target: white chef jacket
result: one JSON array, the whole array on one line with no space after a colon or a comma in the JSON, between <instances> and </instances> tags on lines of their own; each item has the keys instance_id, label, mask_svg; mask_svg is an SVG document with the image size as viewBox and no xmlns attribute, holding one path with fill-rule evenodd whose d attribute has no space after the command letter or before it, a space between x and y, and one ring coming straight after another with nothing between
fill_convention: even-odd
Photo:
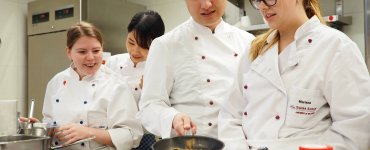
<instances>
[{"instance_id":1,"label":"white chef jacket","mask_svg":"<svg viewBox=\"0 0 370 150\"><path fill-rule=\"evenodd\" d=\"M190 115L192 119L197 125L197 134L206 136L217 137L217 118L219 111L219 106L221 102L227 100L227 92L232 85L234 79L233 77L237 70L237 65L241 59L241 55L249 49L250 43L254 36L244 31L238 29L222 21L216 28L214 33L208 28L197 23L191 18L170 32L154 40L150 48L144 73L144 85L139 105L139 110L138 117L143 125L148 131L164 138L176 135L172 128L172 121L175 115L180 112Z\"/></svg>"},{"instance_id":2,"label":"white chef jacket","mask_svg":"<svg viewBox=\"0 0 370 150\"><path fill-rule=\"evenodd\" d=\"M299 145L306 144L326 144L334 146L334 150L368 150L370 141L370 77L362 56L356 44L341 32L321 24L316 15L296 30L293 42L283 52L287 50L289 55L287 60L282 60L280 70L278 64L278 44L273 45L266 53L256 58L250 65L249 69L245 69L239 89L233 93L243 93L244 98L236 97L230 98L231 102L223 107L220 113L220 128L219 132L220 138L226 142L226 150L248 149L248 145L253 149L260 147L266 147L271 150L297 150ZM241 131L240 126L246 139L240 135L228 131L233 130ZM276 31L268 39L269 43ZM248 60L244 67L248 67Z\"/></svg>"},{"instance_id":3,"label":"white chef jacket","mask_svg":"<svg viewBox=\"0 0 370 150\"><path fill-rule=\"evenodd\" d=\"M128 53L123 53L125 54L121 54L115 55L110 57L105 65L112 70L117 73L121 75L122 78L126 78L129 85L129 87L132 91L134 95L136 102L138 102L140 98L141 93L141 89L140 85L142 76L143 76L145 65L145 61L137 63L136 66L135 66Z\"/></svg>"},{"instance_id":4,"label":"white chef jacket","mask_svg":"<svg viewBox=\"0 0 370 150\"><path fill-rule=\"evenodd\" d=\"M128 89L126 81L120 79L118 75L108 68L102 65L95 75L84 77L80 82L79 75L71 67L59 73L48 82L43 109L44 122L51 123L57 126L60 126L69 123L75 123L90 127L104 129L108 130L113 143L118 150L127 150L139 145L143 132L139 121L134 117L137 112L137 105L130 90ZM65 148L68 149L99 149L104 146L93 141L82 144ZM59 141L53 140L53 144L60 145ZM114 149L110 147L105 147L105 149Z\"/></svg>"}]
</instances>

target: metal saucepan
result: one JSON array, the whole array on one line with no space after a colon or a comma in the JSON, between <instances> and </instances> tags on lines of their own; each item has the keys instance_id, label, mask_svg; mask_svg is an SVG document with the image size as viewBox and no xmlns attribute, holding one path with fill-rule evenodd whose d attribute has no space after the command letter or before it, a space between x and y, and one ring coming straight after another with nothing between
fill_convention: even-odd
<instances>
[{"instance_id":1,"label":"metal saucepan","mask_svg":"<svg viewBox=\"0 0 370 150\"><path fill-rule=\"evenodd\" d=\"M156 142L152 145L153 150L220 150L224 147L224 143L221 141L217 139L209 137L203 136L178 136L180 137L176 137L165 139L160 140Z\"/></svg>"}]
</instances>

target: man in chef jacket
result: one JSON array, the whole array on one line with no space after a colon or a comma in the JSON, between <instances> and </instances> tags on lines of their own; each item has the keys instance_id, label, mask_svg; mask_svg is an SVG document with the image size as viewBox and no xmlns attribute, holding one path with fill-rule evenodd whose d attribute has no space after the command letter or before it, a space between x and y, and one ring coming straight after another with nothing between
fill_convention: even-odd
<instances>
[{"instance_id":1,"label":"man in chef jacket","mask_svg":"<svg viewBox=\"0 0 370 150\"><path fill-rule=\"evenodd\" d=\"M163 138L185 135L185 131L190 131L194 134L213 137L217 137L217 119L221 103L229 97L227 94L231 87L241 58L249 49L250 42L254 39L254 36L248 33L226 23L221 18L224 13L227 0L185 0L189 12L192 17L168 33L154 40L150 48L144 73L144 84L139 105L140 110L137 116L145 128L149 131Z\"/></svg>"}]
</instances>

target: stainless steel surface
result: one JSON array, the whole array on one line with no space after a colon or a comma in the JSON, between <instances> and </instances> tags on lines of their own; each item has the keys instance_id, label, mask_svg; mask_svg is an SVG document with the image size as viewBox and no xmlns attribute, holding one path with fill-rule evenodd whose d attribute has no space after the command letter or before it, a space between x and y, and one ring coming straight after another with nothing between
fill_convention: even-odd
<instances>
[{"instance_id":1,"label":"stainless steel surface","mask_svg":"<svg viewBox=\"0 0 370 150\"><path fill-rule=\"evenodd\" d=\"M330 26L339 30L343 30L342 29L344 25L351 25L352 23L352 16L344 16L343 9L343 0L335 0L335 13L337 14L331 15L324 17L324 19L328 24Z\"/></svg>"},{"instance_id":2,"label":"stainless steel surface","mask_svg":"<svg viewBox=\"0 0 370 150\"><path fill-rule=\"evenodd\" d=\"M88 142L96 138L95 136L88 138L76 141L76 142L69 144L65 145L51 146L50 149L55 149L66 148L73 145L79 144L84 142Z\"/></svg>"},{"instance_id":3,"label":"stainless steel surface","mask_svg":"<svg viewBox=\"0 0 370 150\"><path fill-rule=\"evenodd\" d=\"M220 150L224 147L224 143L217 139L203 136L183 136L179 137L175 137L161 140L156 142L152 147L155 150L188 150L192 149L197 150Z\"/></svg>"},{"instance_id":4,"label":"stainless steel surface","mask_svg":"<svg viewBox=\"0 0 370 150\"><path fill-rule=\"evenodd\" d=\"M336 15L343 15L343 0L336 0L336 6L335 4L336 8L335 11L336 9Z\"/></svg>"},{"instance_id":5,"label":"stainless steel surface","mask_svg":"<svg viewBox=\"0 0 370 150\"><path fill-rule=\"evenodd\" d=\"M97 26L102 31L104 40L104 51L114 54L125 52L124 43L127 36L127 32L126 28L129 23L130 19L136 12L146 10L146 7L137 4L133 4L122 0L111 0L107 1L97 0L65 0L61 1L43 0L36 0L28 3L27 29L28 33L27 74L27 95L28 103L30 104L30 99L33 98L37 100L34 111L34 117L41 119L42 117L42 108L46 87L49 80L56 74L69 67L70 63L65 53L66 41L66 30L74 24L81 21L81 20L90 22ZM66 9L73 8L72 16L58 18L57 11ZM32 18L40 14L47 14L42 17L48 16L47 19L37 23L37 19Z\"/></svg>"},{"instance_id":6,"label":"stainless steel surface","mask_svg":"<svg viewBox=\"0 0 370 150\"><path fill-rule=\"evenodd\" d=\"M0 136L0 150L47 150L49 149L49 145L48 141L49 137L42 137L23 135L11 135L7 136Z\"/></svg>"},{"instance_id":7,"label":"stainless steel surface","mask_svg":"<svg viewBox=\"0 0 370 150\"><path fill-rule=\"evenodd\" d=\"M365 27L364 31L365 39L365 58L369 72L370 70L370 0L364 0L364 19Z\"/></svg>"},{"instance_id":8,"label":"stainless steel surface","mask_svg":"<svg viewBox=\"0 0 370 150\"><path fill-rule=\"evenodd\" d=\"M19 122L19 129L20 127L18 134L20 134L31 135L32 131L32 123L30 122Z\"/></svg>"},{"instance_id":9,"label":"stainless steel surface","mask_svg":"<svg viewBox=\"0 0 370 150\"><path fill-rule=\"evenodd\" d=\"M34 102L35 104L34 99L31 100L31 101L29 113L28 115L29 121L30 123L30 118L32 118L34 113Z\"/></svg>"}]
</instances>

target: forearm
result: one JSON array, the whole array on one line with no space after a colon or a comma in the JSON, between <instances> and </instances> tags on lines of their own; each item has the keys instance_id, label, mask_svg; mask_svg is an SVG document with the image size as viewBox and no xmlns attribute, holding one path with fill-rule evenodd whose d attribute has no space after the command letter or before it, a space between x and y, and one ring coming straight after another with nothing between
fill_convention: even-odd
<instances>
[{"instance_id":1,"label":"forearm","mask_svg":"<svg viewBox=\"0 0 370 150\"><path fill-rule=\"evenodd\" d=\"M109 132L107 130L94 128L89 127L89 130L91 137L94 136L95 136L95 139L94 140L98 143L103 145L107 145L113 147L114 147L114 145L110 136Z\"/></svg>"},{"instance_id":2,"label":"forearm","mask_svg":"<svg viewBox=\"0 0 370 150\"><path fill-rule=\"evenodd\" d=\"M148 106L139 111L138 115L139 119L144 127L150 132L163 138L167 138L170 137L172 126L172 122L175 115L179 113L178 111L171 107L153 104L150 106Z\"/></svg>"}]
</instances>

